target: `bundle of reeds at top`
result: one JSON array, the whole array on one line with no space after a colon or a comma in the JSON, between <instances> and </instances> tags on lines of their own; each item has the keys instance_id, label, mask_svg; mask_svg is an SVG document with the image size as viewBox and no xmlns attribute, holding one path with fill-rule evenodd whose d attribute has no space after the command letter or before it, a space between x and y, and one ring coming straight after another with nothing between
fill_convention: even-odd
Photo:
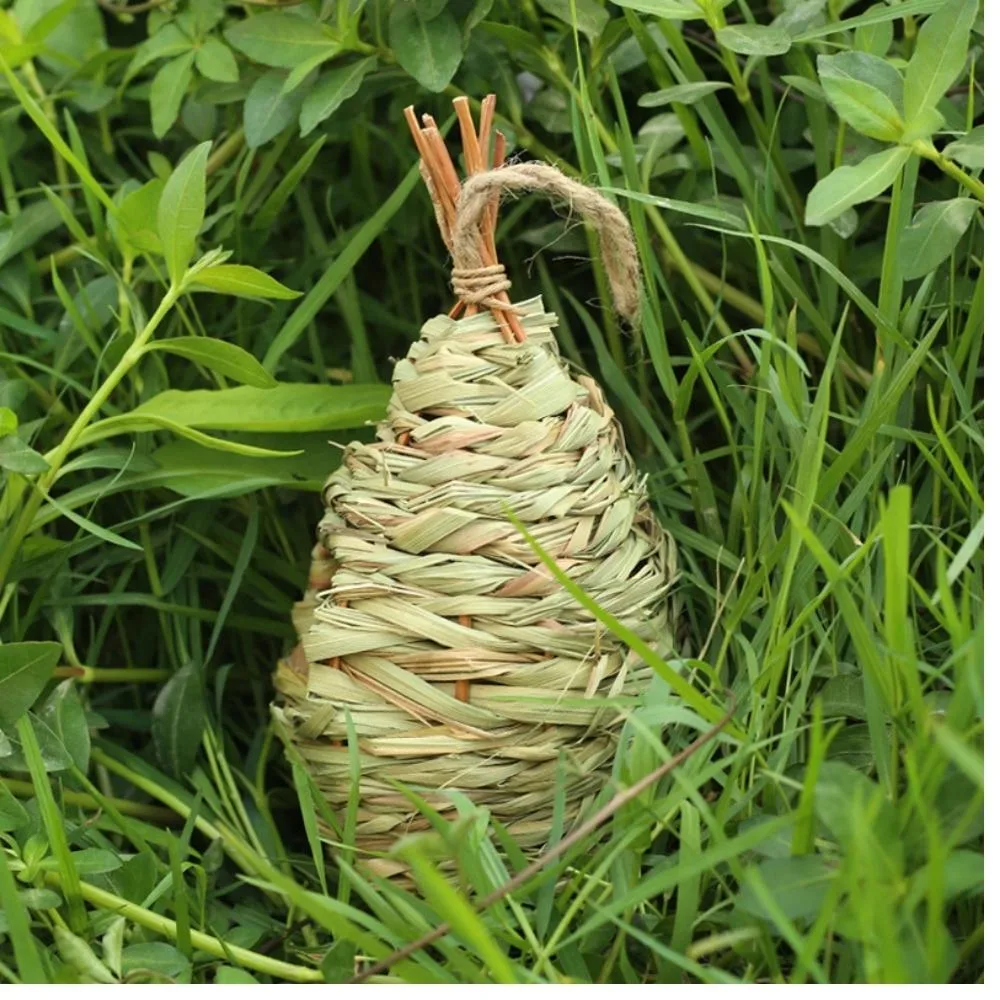
<instances>
[{"instance_id":1,"label":"bundle of reeds at top","mask_svg":"<svg viewBox=\"0 0 1000 1000\"><path fill-rule=\"evenodd\" d=\"M546 164L504 164L504 136L492 132L493 96L484 100L477 130L464 97L456 100L467 178L463 185L432 117L407 114L441 233L454 261L455 308L429 319L392 376L394 393L374 444L352 443L326 484L308 588L293 616L301 642L277 670L275 717L336 815L357 795L356 847L375 871L394 875L401 866L386 854L401 835L429 828L428 820L398 785L408 786L444 816L455 816L457 792L490 811L528 853L544 844L550 833L557 776L563 785L565 825L569 828L606 784L628 703L647 685L650 669L559 584L520 527L597 603L646 642L670 646L666 593L675 571L673 545L656 520L614 414L594 379L570 371L551 333L556 320L537 298L514 303L493 241L501 193L540 191L564 202L596 228L616 306L631 321L639 310L640 273L628 222L615 205Z\"/></svg>"}]
</instances>

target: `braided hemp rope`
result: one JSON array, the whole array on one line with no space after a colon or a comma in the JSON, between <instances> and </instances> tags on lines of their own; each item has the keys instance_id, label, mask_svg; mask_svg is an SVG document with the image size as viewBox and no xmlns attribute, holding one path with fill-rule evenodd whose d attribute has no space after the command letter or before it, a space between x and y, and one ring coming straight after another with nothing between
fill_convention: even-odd
<instances>
[{"instance_id":1,"label":"braided hemp rope","mask_svg":"<svg viewBox=\"0 0 1000 1000\"><path fill-rule=\"evenodd\" d=\"M451 247L454 263L452 287L459 299L471 303L493 305L492 297L509 287L502 264L483 268L479 248L479 226L484 212L497 191L509 193L543 192L565 201L573 212L594 226L598 233L602 259L607 272L616 310L633 326L638 326L641 298L641 270L630 224L619 208L595 190L568 177L555 167L542 163L510 164L470 176L463 184L451 237Z\"/></svg>"}]
</instances>

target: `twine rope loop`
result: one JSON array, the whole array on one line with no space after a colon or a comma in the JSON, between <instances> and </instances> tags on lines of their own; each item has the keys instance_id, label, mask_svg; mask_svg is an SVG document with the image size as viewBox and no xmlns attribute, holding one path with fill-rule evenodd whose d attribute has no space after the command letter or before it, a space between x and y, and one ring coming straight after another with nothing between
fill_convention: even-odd
<instances>
[{"instance_id":1,"label":"twine rope loop","mask_svg":"<svg viewBox=\"0 0 1000 1000\"><path fill-rule=\"evenodd\" d=\"M638 326L641 297L641 273L631 225L619 208L597 191L568 177L555 167L540 162L507 165L471 175L462 185L451 235L451 247L453 259L452 284L456 295L464 302L494 307L496 294L511 287L502 264L483 266L480 244L480 225L494 195L544 192L567 204L571 212L592 225L597 231L602 259L608 278L616 311L633 326Z\"/></svg>"}]
</instances>

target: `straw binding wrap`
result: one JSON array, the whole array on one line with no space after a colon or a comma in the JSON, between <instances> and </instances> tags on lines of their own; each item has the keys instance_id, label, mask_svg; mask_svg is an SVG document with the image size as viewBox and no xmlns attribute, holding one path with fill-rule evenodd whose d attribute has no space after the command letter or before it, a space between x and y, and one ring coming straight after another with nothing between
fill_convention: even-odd
<instances>
[{"instance_id":1,"label":"straw binding wrap","mask_svg":"<svg viewBox=\"0 0 1000 1000\"><path fill-rule=\"evenodd\" d=\"M596 382L568 371L551 333L555 320L537 299L513 305L492 242L500 191L538 189L562 198L598 226L616 304L631 319L638 313L639 272L628 223L611 203L541 163L482 170L486 149L458 106L470 179L456 189L441 158L436 128L423 128L418 143L441 231L454 256L457 309L428 321L393 375L394 393L374 444L352 443L324 489L325 506L307 592L293 614L302 643L277 669L275 716L335 812L350 801L353 766L360 768L357 846L375 872L397 874L403 866L381 855L403 834L428 829L430 823L396 787L397 781L416 789L435 810L453 817L465 801L488 807L526 850L541 848L550 833L554 788L562 781L566 825L574 823L607 782L624 713L650 679L650 671L554 580L506 514L514 512L567 575L647 643L670 646L666 591L675 574L675 550L650 511L642 479L624 447L620 427ZM357 737L356 757L346 744Z\"/></svg>"}]
</instances>

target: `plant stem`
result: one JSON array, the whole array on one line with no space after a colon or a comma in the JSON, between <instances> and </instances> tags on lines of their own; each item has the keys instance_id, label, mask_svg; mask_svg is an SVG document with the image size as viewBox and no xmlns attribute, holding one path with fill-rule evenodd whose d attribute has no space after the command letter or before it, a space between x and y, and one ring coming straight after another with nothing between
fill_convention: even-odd
<instances>
[{"instance_id":1,"label":"plant stem","mask_svg":"<svg viewBox=\"0 0 1000 1000\"><path fill-rule=\"evenodd\" d=\"M238 964L246 968L290 982L324 982L324 977L319 969L296 965L253 952L235 945L228 944L217 938L199 931L191 930L190 934L192 946L220 959ZM175 940L177 936L177 926L175 921L126 900L89 883L80 883L82 897L91 905L111 911L141 926ZM58 873L50 872L45 875L46 882L58 888L63 888Z\"/></svg>"},{"instance_id":2,"label":"plant stem","mask_svg":"<svg viewBox=\"0 0 1000 1000\"><path fill-rule=\"evenodd\" d=\"M180 819L176 813L166 808L115 798L110 801L120 813L161 825L178 823ZM61 798L66 804L86 809L99 810L101 805L92 795L63 788ZM16 797L24 799L33 799L36 794L34 786L31 782L7 777L0 777L0 782Z\"/></svg>"},{"instance_id":3,"label":"plant stem","mask_svg":"<svg viewBox=\"0 0 1000 1000\"><path fill-rule=\"evenodd\" d=\"M920 156L931 161L936 165L946 174L968 190L980 201L984 203L984 184L964 171L953 161L947 158L930 143L924 140L918 140L912 144L912 149Z\"/></svg>"},{"instance_id":4,"label":"plant stem","mask_svg":"<svg viewBox=\"0 0 1000 1000\"><path fill-rule=\"evenodd\" d=\"M194 825L204 835L212 840L221 840L225 850L237 865L247 874L267 877L271 870L266 860L261 861L252 850L225 826L208 820L201 816L195 816ZM91 752L92 760L123 778L152 797L157 799L174 812L187 819L192 811L186 803L156 783L145 778L95 746Z\"/></svg>"},{"instance_id":5,"label":"plant stem","mask_svg":"<svg viewBox=\"0 0 1000 1000\"><path fill-rule=\"evenodd\" d=\"M173 675L171 670L164 668L99 668L84 666L62 666L55 669L54 674L55 678L72 678L83 684L100 683L154 683L168 680Z\"/></svg>"},{"instance_id":6,"label":"plant stem","mask_svg":"<svg viewBox=\"0 0 1000 1000\"><path fill-rule=\"evenodd\" d=\"M178 285L171 285L154 313L76 419L58 446L45 455L50 467L34 484L35 489L25 502L20 514L6 538L0 557L0 586L6 583L9 572L23 540L29 532L35 517L48 490L55 481L63 464L86 429L116 388L142 356L145 345L182 293Z\"/></svg>"}]
</instances>

